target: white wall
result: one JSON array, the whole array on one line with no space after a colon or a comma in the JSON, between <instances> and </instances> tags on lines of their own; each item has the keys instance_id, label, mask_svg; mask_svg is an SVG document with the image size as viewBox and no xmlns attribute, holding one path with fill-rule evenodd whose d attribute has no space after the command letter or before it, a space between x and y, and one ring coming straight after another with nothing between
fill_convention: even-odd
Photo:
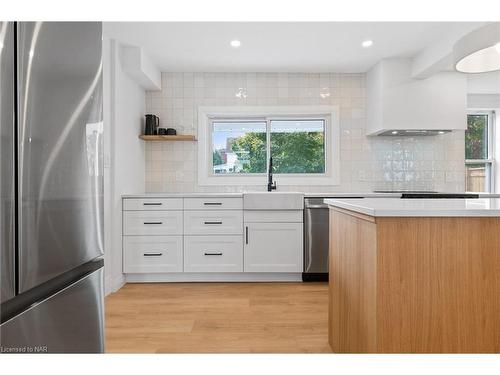
<instances>
[{"instance_id":1,"label":"white wall","mask_svg":"<svg viewBox=\"0 0 500 375\"><path fill-rule=\"evenodd\" d=\"M468 109L496 109L500 108L500 72L489 72L491 73L474 74L470 74L467 76L468 92Z\"/></svg>"},{"instance_id":2,"label":"white wall","mask_svg":"<svg viewBox=\"0 0 500 375\"><path fill-rule=\"evenodd\" d=\"M197 106L294 105L337 105L340 109L340 186L312 186L308 184L293 186L280 186L279 190L299 190L307 192L342 191L362 192L377 189L408 189L450 191L463 191L465 175L464 160L464 131L432 137L366 137L366 79L365 74L309 73L162 73L162 91L146 92L146 111L160 116L161 126L176 128L180 134L197 134ZM198 186L197 181L197 142L149 142L146 146L146 192L239 191L246 189L266 189L266 178L257 186Z\"/></svg>"},{"instance_id":3,"label":"white wall","mask_svg":"<svg viewBox=\"0 0 500 375\"><path fill-rule=\"evenodd\" d=\"M121 195L144 192L145 170L145 145L137 136L142 132L145 109L145 91L123 71L120 59L120 43L115 40L105 38L103 53L105 105L104 112L106 126L105 135L105 161L106 167L105 184L105 232L106 236L105 267L105 289L107 294L120 288L124 282L122 271L122 236Z\"/></svg>"}]
</instances>

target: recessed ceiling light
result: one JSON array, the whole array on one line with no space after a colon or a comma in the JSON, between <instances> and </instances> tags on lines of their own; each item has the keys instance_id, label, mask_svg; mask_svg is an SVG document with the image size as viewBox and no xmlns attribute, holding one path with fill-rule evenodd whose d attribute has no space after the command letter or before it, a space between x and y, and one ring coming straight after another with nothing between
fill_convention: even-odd
<instances>
[{"instance_id":1,"label":"recessed ceiling light","mask_svg":"<svg viewBox=\"0 0 500 375\"><path fill-rule=\"evenodd\" d=\"M392 131L391 133L395 135L398 134L398 131Z\"/></svg>"},{"instance_id":2,"label":"recessed ceiling light","mask_svg":"<svg viewBox=\"0 0 500 375\"><path fill-rule=\"evenodd\" d=\"M237 40L232 40L230 43L230 44L233 48L237 48L241 46L241 41Z\"/></svg>"},{"instance_id":3,"label":"recessed ceiling light","mask_svg":"<svg viewBox=\"0 0 500 375\"><path fill-rule=\"evenodd\" d=\"M366 40L361 43L362 47L367 48L372 46L373 45L373 41L371 40Z\"/></svg>"}]
</instances>

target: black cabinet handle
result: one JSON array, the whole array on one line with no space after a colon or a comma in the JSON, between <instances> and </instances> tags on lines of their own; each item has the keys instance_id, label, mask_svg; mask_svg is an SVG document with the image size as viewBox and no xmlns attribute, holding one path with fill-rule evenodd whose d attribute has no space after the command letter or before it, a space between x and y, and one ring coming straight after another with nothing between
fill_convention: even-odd
<instances>
[{"instance_id":1,"label":"black cabinet handle","mask_svg":"<svg viewBox=\"0 0 500 375\"><path fill-rule=\"evenodd\" d=\"M204 255L207 256L222 256L223 254L222 252L218 253L209 253L205 252Z\"/></svg>"},{"instance_id":2,"label":"black cabinet handle","mask_svg":"<svg viewBox=\"0 0 500 375\"><path fill-rule=\"evenodd\" d=\"M222 223L222 221L205 221L204 224L207 225L221 225Z\"/></svg>"},{"instance_id":3,"label":"black cabinet handle","mask_svg":"<svg viewBox=\"0 0 500 375\"><path fill-rule=\"evenodd\" d=\"M249 233L248 226L246 226L245 228L245 232L246 236L245 234L246 239L245 241L248 246L249 240Z\"/></svg>"},{"instance_id":4,"label":"black cabinet handle","mask_svg":"<svg viewBox=\"0 0 500 375\"><path fill-rule=\"evenodd\" d=\"M152 202L150 203L143 203L143 206L160 206L163 204L159 202Z\"/></svg>"},{"instance_id":5,"label":"black cabinet handle","mask_svg":"<svg viewBox=\"0 0 500 375\"><path fill-rule=\"evenodd\" d=\"M220 202L204 202L203 204L206 206L220 206L223 204Z\"/></svg>"},{"instance_id":6,"label":"black cabinet handle","mask_svg":"<svg viewBox=\"0 0 500 375\"><path fill-rule=\"evenodd\" d=\"M161 222L143 222L144 225L160 225L163 223Z\"/></svg>"},{"instance_id":7,"label":"black cabinet handle","mask_svg":"<svg viewBox=\"0 0 500 375\"><path fill-rule=\"evenodd\" d=\"M148 257L153 257L162 256L162 253L144 253L143 256Z\"/></svg>"}]
</instances>

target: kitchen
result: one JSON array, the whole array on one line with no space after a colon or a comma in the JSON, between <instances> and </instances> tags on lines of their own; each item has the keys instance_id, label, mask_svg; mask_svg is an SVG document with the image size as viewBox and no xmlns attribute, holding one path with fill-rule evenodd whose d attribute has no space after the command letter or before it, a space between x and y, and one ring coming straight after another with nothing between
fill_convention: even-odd
<instances>
[{"instance_id":1,"label":"kitchen","mask_svg":"<svg viewBox=\"0 0 500 375\"><path fill-rule=\"evenodd\" d=\"M2 298L2 348L46 345L50 353L500 353L500 305L494 300L500 291L500 193L498 111L500 104L500 22L468 22L172 22L2 22L2 69L6 63L6 51L14 50L12 87L5 87L8 75L2 70L2 192L2 216L12 213L12 222L2 221L2 233L11 233L2 243L2 275L7 275L12 262L14 293ZM87 267L65 287L96 274L92 297L86 300L68 300L80 317L46 328L22 322L38 308L53 319L57 310L43 310L45 298L58 298L56 285L26 304L44 282L52 282L77 265ZM46 195L48 200L68 194L90 210L78 220L31 207ZM59 93L61 124L34 104L41 89ZM57 254L63 245L80 247L84 243L97 249L74 264ZM24 109L13 115L17 129L28 128L7 140L8 107ZM85 147L76 147L78 135L72 121L84 121L87 128ZM20 253L3 258L8 242L20 247ZM70 86L87 100L84 106L67 94ZM36 251L44 251L51 242L54 246L52 257L38 258ZM15 103L5 102L5 90L19 90ZM32 118L44 119L48 132L40 132ZM69 81L48 80L62 70ZM36 232L40 243L34 246L27 238ZM71 55L60 47L72 39ZM56 226L65 236L51 238ZM12 205L8 205L6 192L13 191ZM14 169L6 160L14 154ZM4 172L15 177L4 180ZM77 216L80 208L69 209ZM41 275L48 268L52 276Z\"/></svg>"}]
</instances>

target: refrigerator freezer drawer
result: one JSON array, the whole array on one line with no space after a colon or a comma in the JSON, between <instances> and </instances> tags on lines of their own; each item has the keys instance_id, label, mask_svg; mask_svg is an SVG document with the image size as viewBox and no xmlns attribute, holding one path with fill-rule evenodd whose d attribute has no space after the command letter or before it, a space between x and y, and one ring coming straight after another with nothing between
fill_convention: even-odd
<instances>
[{"instance_id":1,"label":"refrigerator freezer drawer","mask_svg":"<svg viewBox=\"0 0 500 375\"><path fill-rule=\"evenodd\" d=\"M0 345L4 352L34 353L38 352L57 353L104 353L104 345L103 268L100 268L57 293L4 323L0 327Z\"/></svg>"}]
</instances>

